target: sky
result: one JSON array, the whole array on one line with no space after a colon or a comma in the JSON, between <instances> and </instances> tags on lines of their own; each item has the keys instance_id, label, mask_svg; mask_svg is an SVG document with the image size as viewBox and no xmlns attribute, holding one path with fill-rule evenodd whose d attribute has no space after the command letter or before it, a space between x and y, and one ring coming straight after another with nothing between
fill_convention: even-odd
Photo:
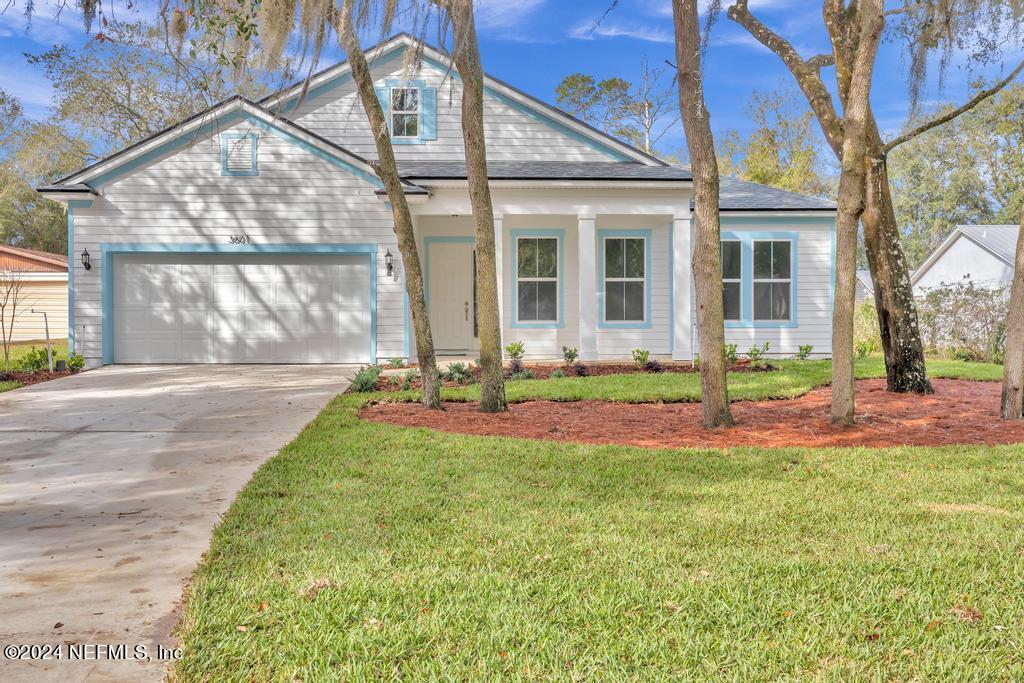
<instances>
[{"instance_id":1,"label":"sky","mask_svg":"<svg viewBox=\"0 0 1024 683\"><path fill-rule=\"evenodd\" d=\"M658 66L675 61L670 0L619 0L618 6L603 17L612 0L477 0L477 21L482 59L485 71L553 104L556 84L566 75L580 71L599 79L616 76L629 80L637 77L643 58ZM722 13L713 29L705 64L705 95L716 135L733 128L743 133L751 128L744 111L753 90L769 91L794 87L794 82L778 58ZM18 97L30 116L44 118L51 103L52 91L37 67L27 65L23 52L41 52L57 42L78 46L89 39L73 6L58 12L55 0L37 0L31 26L25 21L23 0L14 0L0 16L0 87ZM828 50L819 0L750 0L751 11L766 24L792 42L804 58ZM875 113L883 132L894 133L906 122L910 107L905 46L893 38L883 43L876 64L872 95ZM942 83L932 77L921 99L924 105L967 99L974 74L967 68L964 54L955 52ZM155 17L158 4L152 0L137 0L130 11L125 0L104 3L110 18ZM658 146L664 152L673 152L685 146L681 125L676 125ZM317 68L324 68L342 57L336 50L328 50ZM994 78L1000 70L991 67L983 76ZM831 72L826 71L827 80L834 80Z\"/></svg>"}]
</instances>

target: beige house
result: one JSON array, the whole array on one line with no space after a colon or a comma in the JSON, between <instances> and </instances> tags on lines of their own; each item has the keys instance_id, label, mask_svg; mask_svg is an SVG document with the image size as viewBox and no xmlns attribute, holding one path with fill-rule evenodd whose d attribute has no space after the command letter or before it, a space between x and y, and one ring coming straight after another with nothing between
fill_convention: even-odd
<instances>
[{"instance_id":1,"label":"beige house","mask_svg":"<svg viewBox=\"0 0 1024 683\"><path fill-rule=\"evenodd\" d=\"M43 310L47 315L51 339L63 339L67 337L68 323L68 262L66 256L0 244L0 299L15 286L20 289L15 315L12 339L16 341L42 340L46 337ZM3 324L10 326L10 312L5 311Z\"/></svg>"}]
</instances>

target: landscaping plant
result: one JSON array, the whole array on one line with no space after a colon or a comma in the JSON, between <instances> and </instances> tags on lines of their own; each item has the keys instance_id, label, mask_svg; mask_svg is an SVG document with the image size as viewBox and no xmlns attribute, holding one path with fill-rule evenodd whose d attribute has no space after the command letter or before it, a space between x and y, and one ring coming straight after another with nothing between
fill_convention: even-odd
<instances>
[{"instance_id":1,"label":"landscaping plant","mask_svg":"<svg viewBox=\"0 0 1024 683\"><path fill-rule=\"evenodd\" d=\"M737 344L725 344L724 351L724 355L728 364L733 365L737 363L738 359ZM696 364L699 365L700 359L696 358Z\"/></svg>"},{"instance_id":2,"label":"landscaping plant","mask_svg":"<svg viewBox=\"0 0 1024 683\"><path fill-rule=\"evenodd\" d=\"M648 361L650 355L648 350L637 348L632 351L632 357L634 362L638 368L643 368Z\"/></svg>"},{"instance_id":3,"label":"landscaping plant","mask_svg":"<svg viewBox=\"0 0 1024 683\"><path fill-rule=\"evenodd\" d=\"M394 357L389 359L389 363L390 367L395 368L400 368L404 367L405 363L404 359L399 357Z\"/></svg>"},{"instance_id":4,"label":"landscaping plant","mask_svg":"<svg viewBox=\"0 0 1024 683\"><path fill-rule=\"evenodd\" d=\"M377 366L363 366L356 374L352 381L352 389L357 392L369 392L374 390L376 383L380 376L382 369Z\"/></svg>"},{"instance_id":5,"label":"landscaping plant","mask_svg":"<svg viewBox=\"0 0 1024 683\"><path fill-rule=\"evenodd\" d=\"M525 344L520 341L510 342L505 348L505 351L511 360L522 360L525 355Z\"/></svg>"},{"instance_id":6,"label":"landscaping plant","mask_svg":"<svg viewBox=\"0 0 1024 683\"><path fill-rule=\"evenodd\" d=\"M661 373L665 371L665 369L661 362L656 359L648 359L644 364L643 369L648 372L655 373Z\"/></svg>"},{"instance_id":7,"label":"landscaping plant","mask_svg":"<svg viewBox=\"0 0 1024 683\"><path fill-rule=\"evenodd\" d=\"M808 343L807 345L800 345L796 354L794 355L797 360L805 361L809 359L814 347Z\"/></svg>"},{"instance_id":8,"label":"landscaping plant","mask_svg":"<svg viewBox=\"0 0 1024 683\"><path fill-rule=\"evenodd\" d=\"M83 356L76 352L72 352L67 360L67 368L73 373L79 372L84 368L85 360Z\"/></svg>"},{"instance_id":9,"label":"landscaping plant","mask_svg":"<svg viewBox=\"0 0 1024 683\"><path fill-rule=\"evenodd\" d=\"M576 348L563 345L562 349L563 357L566 365L573 365L578 357L578 351Z\"/></svg>"},{"instance_id":10,"label":"landscaping plant","mask_svg":"<svg viewBox=\"0 0 1024 683\"><path fill-rule=\"evenodd\" d=\"M762 346L752 345L747 352L747 356L751 362L751 364L755 366L759 365L766 355L770 346L770 342L766 341Z\"/></svg>"}]
</instances>

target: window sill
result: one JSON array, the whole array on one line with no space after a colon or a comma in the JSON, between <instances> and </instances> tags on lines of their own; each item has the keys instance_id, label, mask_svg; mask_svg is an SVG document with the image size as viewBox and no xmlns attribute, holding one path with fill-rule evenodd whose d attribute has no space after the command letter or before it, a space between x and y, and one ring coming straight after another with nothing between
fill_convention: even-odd
<instances>
[{"instance_id":1,"label":"window sill","mask_svg":"<svg viewBox=\"0 0 1024 683\"><path fill-rule=\"evenodd\" d=\"M765 320L751 321L724 321L725 329L768 329L795 328L799 326L797 320L779 321L767 321Z\"/></svg>"},{"instance_id":2,"label":"window sill","mask_svg":"<svg viewBox=\"0 0 1024 683\"><path fill-rule=\"evenodd\" d=\"M392 144L399 145L418 145L425 144L425 140L419 138L405 137L392 137Z\"/></svg>"},{"instance_id":3,"label":"window sill","mask_svg":"<svg viewBox=\"0 0 1024 683\"><path fill-rule=\"evenodd\" d=\"M611 330L624 329L651 329L654 324L650 321L633 321L611 322L600 321L597 325L598 329L607 329Z\"/></svg>"},{"instance_id":4,"label":"window sill","mask_svg":"<svg viewBox=\"0 0 1024 683\"><path fill-rule=\"evenodd\" d=\"M525 322L513 321L510 326L513 329L559 329L564 328L564 322Z\"/></svg>"},{"instance_id":5,"label":"window sill","mask_svg":"<svg viewBox=\"0 0 1024 683\"><path fill-rule=\"evenodd\" d=\"M246 176L251 177L258 176L260 171L256 170L244 171L239 171L221 170L221 176Z\"/></svg>"}]
</instances>

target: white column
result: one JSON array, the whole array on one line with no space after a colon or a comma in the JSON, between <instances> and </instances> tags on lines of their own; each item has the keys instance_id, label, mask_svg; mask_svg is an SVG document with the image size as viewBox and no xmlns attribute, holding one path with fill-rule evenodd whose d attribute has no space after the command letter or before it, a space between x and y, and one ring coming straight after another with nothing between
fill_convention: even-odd
<instances>
[{"instance_id":1,"label":"white column","mask_svg":"<svg viewBox=\"0 0 1024 683\"><path fill-rule=\"evenodd\" d=\"M580 361L597 361L597 345L596 341L598 314L597 297L596 238L595 222L597 218L593 215L578 215L578 264L579 330L580 338L579 347Z\"/></svg>"},{"instance_id":2,"label":"white column","mask_svg":"<svg viewBox=\"0 0 1024 683\"><path fill-rule=\"evenodd\" d=\"M688 360L692 358L691 337L691 243L691 216L689 210L684 213L677 214L673 220L672 259L673 281L673 360Z\"/></svg>"},{"instance_id":3,"label":"white column","mask_svg":"<svg viewBox=\"0 0 1024 683\"><path fill-rule=\"evenodd\" d=\"M497 287L497 296L500 327L504 339L504 320L503 313L504 309L503 292L503 214L495 212L493 217L495 240L495 252Z\"/></svg>"}]
</instances>

